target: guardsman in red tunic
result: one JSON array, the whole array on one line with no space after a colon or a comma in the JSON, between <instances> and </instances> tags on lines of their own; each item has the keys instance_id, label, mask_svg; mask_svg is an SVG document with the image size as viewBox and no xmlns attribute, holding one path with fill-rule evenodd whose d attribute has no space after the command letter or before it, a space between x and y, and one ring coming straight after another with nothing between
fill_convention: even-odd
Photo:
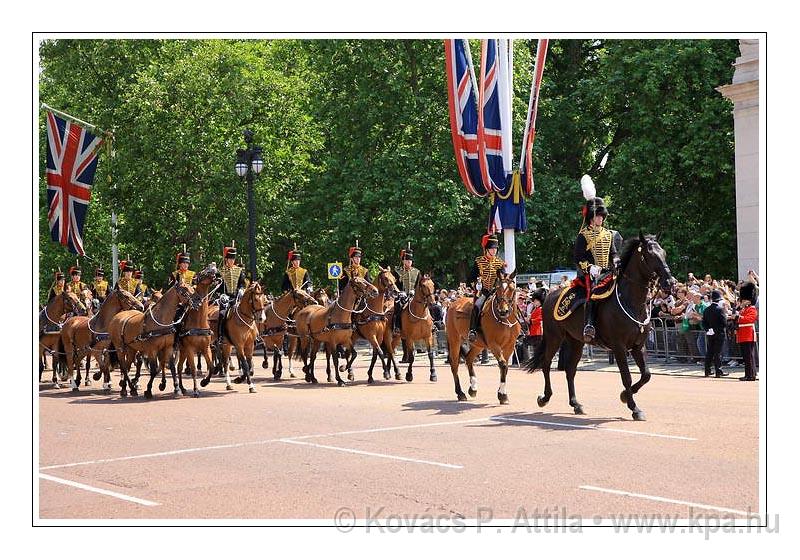
<instances>
[{"instance_id":1,"label":"guardsman in red tunic","mask_svg":"<svg viewBox=\"0 0 800 560\"><path fill-rule=\"evenodd\" d=\"M757 379L756 374L756 362L755 358L756 348L756 333L755 326L758 319L758 311L755 305L756 297L756 285L751 282L746 282L740 289L740 309L736 316L737 323L736 340L742 349L745 369L745 376L738 379L741 381L754 381Z\"/></svg>"}]
</instances>

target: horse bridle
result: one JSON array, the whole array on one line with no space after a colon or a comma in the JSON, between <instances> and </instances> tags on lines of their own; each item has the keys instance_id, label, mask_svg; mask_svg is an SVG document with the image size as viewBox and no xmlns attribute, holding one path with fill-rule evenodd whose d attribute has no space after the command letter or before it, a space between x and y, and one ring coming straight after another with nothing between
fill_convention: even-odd
<instances>
[{"instance_id":1,"label":"horse bridle","mask_svg":"<svg viewBox=\"0 0 800 560\"><path fill-rule=\"evenodd\" d=\"M411 304L413 301L408 305L408 310L410 315L417 320L423 321L431 319L430 313L428 309L428 305L425 305L426 300L433 297L433 292L429 290L426 295L422 290L424 284L420 282L418 285L419 289L418 291L422 296L422 301L421 303L425 306L426 316L422 317L417 316L412 310Z\"/></svg>"},{"instance_id":2,"label":"horse bridle","mask_svg":"<svg viewBox=\"0 0 800 560\"><path fill-rule=\"evenodd\" d=\"M397 288L395 282L391 281L385 289L383 295L385 296L388 292L390 295L390 297L395 295L397 292ZM365 297L366 310L368 310L373 314L377 316L385 316L387 312L385 311L376 311L370 307L368 302ZM388 281L388 276L383 277Z\"/></svg>"},{"instance_id":3,"label":"horse bridle","mask_svg":"<svg viewBox=\"0 0 800 560\"><path fill-rule=\"evenodd\" d=\"M253 314L251 319L249 323L243 320L239 311L240 303L237 303L234 307L234 311L238 319L245 325L249 327L253 326L255 322L255 318L258 312L264 311L264 306L257 308L255 304L256 297L256 293L254 289L251 289L249 294L251 310Z\"/></svg>"},{"instance_id":4,"label":"horse bridle","mask_svg":"<svg viewBox=\"0 0 800 560\"><path fill-rule=\"evenodd\" d=\"M516 284L511 298L500 296L499 297L496 289L490 307L495 321L506 326L511 327L518 325L519 321L512 323L505 319L498 318L495 307L495 303L498 301L507 303L509 306L509 314L514 311L514 296L516 293Z\"/></svg>"}]
</instances>

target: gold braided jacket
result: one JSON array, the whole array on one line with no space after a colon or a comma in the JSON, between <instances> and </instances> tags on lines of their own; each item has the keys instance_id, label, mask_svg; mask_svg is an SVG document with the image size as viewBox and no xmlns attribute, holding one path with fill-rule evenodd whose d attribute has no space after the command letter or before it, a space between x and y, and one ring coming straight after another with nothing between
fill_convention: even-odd
<instances>
[{"instance_id":1,"label":"gold braided jacket","mask_svg":"<svg viewBox=\"0 0 800 560\"><path fill-rule=\"evenodd\" d=\"M87 285L82 282L76 282L72 281L67 284L66 289L71 292L77 295L82 295L82 292L87 289Z\"/></svg>"},{"instance_id":2,"label":"gold braided jacket","mask_svg":"<svg viewBox=\"0 0 800 560\"><path fill-rule=\"evenodd\" d=\"M497 256L491 257L488 255L483 255L476 258L475 261L477 265L480 279L484 289L491 289L495 284L497 277L497 271L503 269L506 265L505 261Z\"/></svg>"},{"instance_id":3,"label":"gold braided jacket","mask_svg":"<svg viewBox=\"0 0 800 560\"><path fill-rule=\"evenodd\" d=\"M121 277L118 281L117 286L121 289L128 292L133 295L135 294L137 286L141 283L138 279Z\"/></svg>"},{"instance_id":4,"label":"gold braided jacket","mask_svg":"<svg viewBox=\"0 0 800 560\"><path fill-rule=\"evenodd\" d=\"M105 298L108 290L108 282L104 280L92 283L92 288L100 298Z\"/></svg>"},{"instance_id":5,"label":"gold braided jacket","mask_svg":"<svg viewBox=\"0 0 800 560\"><path fill-rule=\"evenodd\" d=\"M297 289L301 287L303 283L307 270L301 267L295 268L289 267L286 272L293 289Z\"/></svg>"},{"instance_id":6,"label":"gold braided jacket","mask_svg":"<svg viewBox=\"0 0 800 560\"><path fill-rule=\"evenodd\" d=\"M593 264L605 269L610 267L609 257L612 246L613 236L611 231L601 226L597 227L590 226L586 226L578 233L586 239L586 251L591 254L593 261L591 264L588 260L582 260L578 263L585 274L588 270L589 266Z\"/></svg>"},{"instance_id":7,"label":"gold braided jacket","mask_svg":"<svg viewBox=\"0 0 800 560\"><path fill-rule=\"evenodd\" d=\"M407 270L401 267L398 271L398 279L400 284L405 291L409 292L414 289L420 274L419 269L412 267Z\"/></svg>"},{"instance_id":8,"label":"gold braided jacket","mask_svg":"<svg viewBox=\"0 0 800 560\"><path fill-rule=\"evenodd\" d=\"M182 276L182 283L190 286L195 275L195 271L187 270L184 272L179 270L175 270L172 274L173 278L177 281L178 276Z\"/></svg>"},{"instance_id":9,"label":"gold braided jacket","mask_svg":"<svg viewBox=\"0 0 800 560\"><path fill-rule=\"evenodd\" d=\"M239 278L244 268L235 265L231 267L223 267L221 274L225 286L226 294L235 294L237 290Z\"/></svg>"}]
</instances>

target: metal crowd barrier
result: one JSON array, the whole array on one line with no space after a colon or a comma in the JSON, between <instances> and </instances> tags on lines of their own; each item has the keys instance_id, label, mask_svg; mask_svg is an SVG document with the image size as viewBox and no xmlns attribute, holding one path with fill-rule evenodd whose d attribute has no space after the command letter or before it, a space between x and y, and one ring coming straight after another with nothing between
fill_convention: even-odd
<instances>
[{"instance_id":1,"label":"metal crowd barrier","mask_svg":"<svg viewBox=\"0 0 800 560\"><path fill-rule=\"evenodd\" d=\"M665 363L679 362L683 363L704 362L706 350L706 340L705 331L697 326L692 326L688 332L681 332L681 323L668 319L656 318L651 320L651 327L646 344L649 359L661 360ZM731 321L726 330L726 341L723 347L722 356L723 364L733 360L743 362L741 346L736 342L735 333L735 326Z\"/></svg>"}]
</instances>

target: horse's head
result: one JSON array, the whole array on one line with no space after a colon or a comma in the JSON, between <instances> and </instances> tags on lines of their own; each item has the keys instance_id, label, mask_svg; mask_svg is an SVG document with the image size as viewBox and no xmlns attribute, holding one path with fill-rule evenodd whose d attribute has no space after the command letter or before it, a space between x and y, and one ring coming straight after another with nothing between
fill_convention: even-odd
<instances>
[{"instance_id":1,"label":"horse's head","mask_svg":"<svg viewBox=\"0 0 800 560\"><path fill-rule=\"evenodd\" d=\"M79 314L86 311L86 307L78 295L65 289L62 294L64 305L64 313L70 312L74 314Z\"/></svg>"},{"instance_id":2,"label":"horse's head","mask_svg":"<svg viewBox=\"0 0 800 560\"><path fill-rule=\"evenodd\" d=\"M362 278L358 277L354 277L349 281L348 286L352 286L354 294L358 297L363 297L372 298L377 297L378 291L376 287Z\"/></svg>"},{"instance_id":3,"label":"horse's head","mask_svg":"<svg viewBox=\"0 0 800 560\"><path fill-rule=\"evenodd\" d=\"M293 297L295 306L300 309L309 305L317 305L318 301L304 290L299 288L292 291L292 297Z\"/></svg>"},{"instance_id":4,"label":"horse's head","mask_svg":"<svg viewBox=\"0 0 800 560\"><path fill-rule=\"evenodd\" d=\"M508 275L499 270L497 273L495 296L497 313L500 318L504 320L508 318L513 312L516 299L516 282L515 284L516 271Z\"/></svg>"},{"instance_id":5,"label":"horse's head","mask_svg":"<svg viewBox=\"0 0 800 560\"><path fill-rule=\"evenodd\" d=\"M119 289L112 293L117 299L122 310L136 310L141 312L144 311L144 305L129 292L125 290Z\"/></svg>"},{"instance_id":6,"label":"horse's head","mask_svg":"<svg viewBox=\"0 0 800 560\"><path fill-rule=\"evenodd\" d=\"M191 309L195 310L199 308L201 302L199 298L194 297L195 293L194 289L191 285L185 284L182 280L181 276L178 276L178 280L172 289L175 293L179 304L186 305L188 304Z\"/></svg>"},{"instance_id":7,"label":"horse's head","mask_svg":"<svg viewBox=\"0 0 800 560\"><path fill-rule=\"evenodd\" d=\"M380 272L376 280L376 286L379 292L388 298L395 298L398 292L396 284L396 279L392 273L390 268L379 267Z\"/></svg>"},{"instance_id":8,"label":"horse's head","mask_svg":"<svg viewBox=\"0 0 800 560\"><path fill-rule=\"evenodd\" d=\"M425 303L430 306L435 304L435 286L430 274L426 273L419 276L415 288L415 295L418 293Z\"/></svg>"},{"instance_id":9,"label":"horse's head","mask_svg":"<svg viewBox=\"0 0 800 560\"><path fill-rule=\"evenodd\" d=\"M676 280L672 275L669 267L666 262L666 254L663 248L659 244L656 237L652 235L645 235L640 232L638 240L636 240L636 252L628 258L639 268L644 277L649 280L657 278L661 289L668 293L673 293L676 285Z\"/></svg>"},{"instance_id":10,"label":"horse's head","mask_svg":"<svg viewBox=\"0 0 800 560\"><path fill-rule=\"evenodd\" d=\"M317 301L319 305L327 306L330 301L330 299L325 288L318 288L312 293L312 297Z\"/></svg>"},{"instance_id":11,"label":"horse's head","mask_svg":"<svg viewBox=\"0 0 800 560\"><path fill-rule=\"evenodd\" d=\"M266 295L264 292L262 287L259 282L252 282L246 289L242 299L244 300L248 300L251 306L253 313L256 314L264 310L266 306Z\"/></svg>"},{"instance_id":12,"label":"horse's head","mask_svg":"<svg viewBox=\"0 0 800 560\"><path fill-rule=\"evenodd\" d=\"M197 285L208 286L216 279L218 271L215 262L211 262L207 267L195 275L194 279Z\"/></svg>"}]
</instances>

